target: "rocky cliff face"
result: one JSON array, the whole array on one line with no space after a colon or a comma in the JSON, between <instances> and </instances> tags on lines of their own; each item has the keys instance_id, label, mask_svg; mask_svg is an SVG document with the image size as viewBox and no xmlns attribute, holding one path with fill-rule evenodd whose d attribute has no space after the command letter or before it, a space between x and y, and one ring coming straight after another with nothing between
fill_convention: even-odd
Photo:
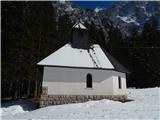
<instances>
[{"instance_id":1,"label":"rocky cliff face","mask_svg":"<svg viewBox=\"0 0 160 120\"><path fill-rule=\"evenodd\" d=\"M129 2L119 2L112 6L111 8L100 11L99 15L103 18L107 17L110 20L123 31L126 35L130 35L130 33L133 29L137 28L138 30L142 30L143 27L145 22L150 19L150 18L154 16L157 20L160 19L160 2L158 1L152 1L148 2L144 1L131 1Z\"/></svg>"},{"instance_id":2,"label":"rocky cliff face","mask_svg":"<svg viewBox=\"0 0 160 120\"><path fill-rule=\"evenodd\" d=\"M79 19L90 24L93 22L96 26L96 27L100 28L101 27L105 29L105 31L110 31L108 30L112 27L118 27L121 31L124 37L125 36L130 36L130 33L134 30L132 29L142 30L144 23L152 17L154 16L157 20L159 20L158 22L160 22L160 3L159 1L149 1L151 2L143 1L134 1L126 2L117 2L111 7L107 9L100 9L96 8L95 10L91 9L87 9L81 8L75 4L71 2L53 2L53 6L57 15L57 16L61 16L67 14L69 17L72 23L74 23Z\"/></svg>"}]
</instances>

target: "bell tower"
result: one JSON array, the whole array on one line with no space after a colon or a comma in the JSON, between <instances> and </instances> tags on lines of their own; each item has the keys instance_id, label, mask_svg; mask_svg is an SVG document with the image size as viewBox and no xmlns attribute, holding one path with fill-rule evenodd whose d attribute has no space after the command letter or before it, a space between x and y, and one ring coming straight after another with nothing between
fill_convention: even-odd
<instances>
[{"instance_id":1,"label":"bell tower","mask_svg":"<svg viewBox=\"0 0 160 120\"><path fill-rule=\"evenodd\" d=\"M71 44L73 48L84 49L89 49L89 42L88 37L89 35L88 30L80 21L76 23L72 28L71 40Z\"/></svg>"}]
</instances>

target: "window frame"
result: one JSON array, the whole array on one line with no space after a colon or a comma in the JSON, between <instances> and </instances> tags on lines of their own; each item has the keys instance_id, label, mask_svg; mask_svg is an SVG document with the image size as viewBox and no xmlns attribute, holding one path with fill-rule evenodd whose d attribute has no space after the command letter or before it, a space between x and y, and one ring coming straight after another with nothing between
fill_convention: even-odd
<instances>
[{"instance_id":1,"label":"window frame","mask_svg":"<svg viewBox=\"0 0 160 120\"><path fill-rule=\"evenodd\" d=\"M93 81L92 76L89 72L86 76L86 88L93 88Z\"/></svg>"},{"instance_id":2,"label":"window frame","mask_svg":"<svg viewBox=\"0 0 160 120\"><path fill-rule=\"evenodd\" d=\"M118 88L121 89L122 89L122 83L121 78L122 77L118 76Z\"/></svg>"}]
</instances>

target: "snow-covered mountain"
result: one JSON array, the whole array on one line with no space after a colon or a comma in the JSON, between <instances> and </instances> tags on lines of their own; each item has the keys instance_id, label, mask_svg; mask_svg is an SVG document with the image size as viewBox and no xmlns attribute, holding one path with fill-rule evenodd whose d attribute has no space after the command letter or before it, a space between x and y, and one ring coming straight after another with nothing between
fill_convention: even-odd
<instances>
[{"instance_id":1,"label":"snow-covered mountain","mask_svg":"<svg viewBox=\"0 0 160 120\"><path fill-rule=\"evenodd\" d=\"M128 1L124 2L118 2L111 7L111 8L100 11L100 13L99 14L103 17L101 18L105 18L105 17L109 19L117 26L119 26L120 29L128 35L135 27L140 30L141 30L145 22L151 18L151 17L155 17L158 21L160 18L160 1Z\"/></svg>"},{"instance_id":2,"label":"snow-covered mountain","mask_svg":"<svg viewBox=\"0 0 160 120\"><path fill-rule=\"evenodd\" d=\"M103 10L100 8L96 8L95 10L91 9L86 9L82 8L75 4L67 1L68 2L63 3L65 2L61 3L63 2L53 2L53 6L56 12L57 17L58 16L61 16L67 14L69 17L72 23L78 22L76 21L80 19L84 22L87 22L88 24L92 24L90 23L92 22L98 27L102 25L102 20L100 15L99 17L99 11ZM108 24L111 24L111 21L109 20L107 20Z\"/></svg>"},{"instance_id":3,"label":"snow-covered mountain","mask_svg":"<svg viewBox=\"0 0 160 120\"><path fill-rule=\"evenodd\" d=\"M53 6L56 12L57 16L60 16L66 14L68 15L72 23L74 23L79 19L80 19L90 24L93 22L96 26L97 27L102 27L106 30L104 31L109 31L110 27L119 27L124 36L129 36L132 30L135 29L142 30L144 23L148 20L153 16L160 22L160 1L131 1L127 2L127 1L120 2L116 2L114 5L107 9L95 8L94 10L92 9L86 9L82 8L75 4L67 1L68 2L53 2Z\"/></svg>"}]
</instances>

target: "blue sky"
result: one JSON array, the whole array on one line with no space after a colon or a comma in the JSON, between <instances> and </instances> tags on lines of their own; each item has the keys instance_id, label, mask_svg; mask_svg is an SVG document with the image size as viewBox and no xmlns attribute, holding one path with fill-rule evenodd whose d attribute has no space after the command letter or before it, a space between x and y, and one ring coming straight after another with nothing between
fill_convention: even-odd
<instances>
[{"instance_id":1,"label":"blue sky","mask_svg":"<svg viewBox=\"0 0 160 120\"><path fill-rule=\"evenodd\" d=\"M107 8L114 4L116 1L71 1L74 3L78 5L83 8L89 8L93 9L97 7L102 8Z\"/></svg>"}]
</instances>

